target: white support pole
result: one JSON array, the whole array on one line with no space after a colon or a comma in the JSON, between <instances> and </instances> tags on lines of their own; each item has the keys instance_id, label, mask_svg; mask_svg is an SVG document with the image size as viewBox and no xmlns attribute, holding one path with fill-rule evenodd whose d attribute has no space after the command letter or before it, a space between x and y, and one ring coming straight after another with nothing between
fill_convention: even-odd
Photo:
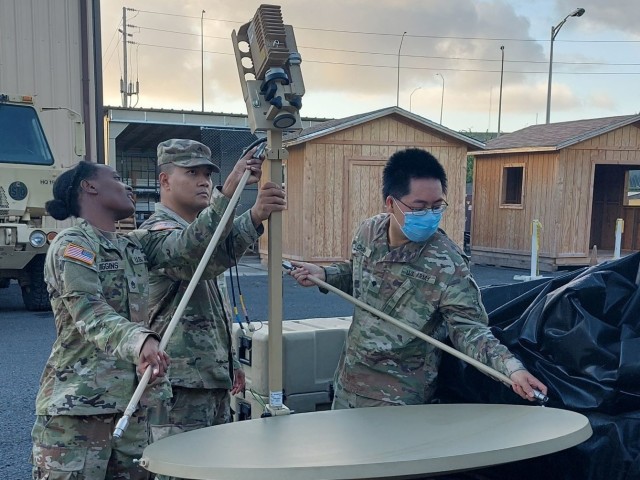
<instances>
[{"instance_id":1,"label":"white support pole","mask_svg":"<svg viewBox=\"0 0 640 480\"><path fill-rule=\"evenodd\" d=\"M538 251L539 253L539 236L542 226L538 219L533 219L531 226L532 233L531 244L531 260L530 275L531 279L539 278Z\"/></svg>"},{"instance_id":2,"label":"white support pole","mask_svg":"<svg viewBox=\"0 0 640 480\"><path fill-rule=\"evenodd\" d=\"M621 256L621 248L622 234L624 230L624 220L620 218L616 219L615 238L615 243L614 254L613 258L618 260Z\"/></svg>"},{"instance_id":3,"label":"white support pole","mask_svg":"<svg viewBox=\"0 0 640 480\"><path fill-rule=\"evenodd\" d=\"M522 281L526 281L543 278L539 274L538 256L539 250L539 241L542 229L542 225L538 219L534 219L531 224L531 250L530 271L530 275L515 275L513 280Z\"/></svg>"}]
</instances>

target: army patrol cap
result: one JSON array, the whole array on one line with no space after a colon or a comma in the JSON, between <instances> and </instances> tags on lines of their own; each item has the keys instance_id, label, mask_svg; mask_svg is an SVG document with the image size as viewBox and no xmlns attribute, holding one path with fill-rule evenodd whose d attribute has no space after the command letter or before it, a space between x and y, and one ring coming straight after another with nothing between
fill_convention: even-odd
<instances>
[{"instance_id":1,"label":"army patrol cap","mask_svg":"<svg viewBox=\"0 0 640 480\"><path fill-rule=\"evenodd\" d=\"M160 143L157 148L158 166L172 163L177 166L182 167L208 166L212 167L214 172L219 172L220 168L211 161L211 151L207 146L197 141L186 139L170 139Z\"/></svg>"}]
</instances>

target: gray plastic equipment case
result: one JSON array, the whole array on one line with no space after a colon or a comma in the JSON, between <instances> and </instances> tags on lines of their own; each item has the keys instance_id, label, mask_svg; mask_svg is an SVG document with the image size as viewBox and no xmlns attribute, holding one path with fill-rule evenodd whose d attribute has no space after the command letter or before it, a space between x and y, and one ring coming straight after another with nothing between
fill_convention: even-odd
<instances>
[{"instance_id":1,"label":"gray plastic equipment case","mask_svg":"<svg viewBox=\"0 0 640 480\"><path fill-rule=\"evenodd\" d=\"M283 380L284 404L295 413L309 412L330 409L333 393L333 377L344 346L346 335L351 323L351 317L333 317L283 321ZM269 397L268 376L268 325L266 321L261 329L258 322L253 322L258 330L244 334L236 322L233 326L233 346L246 374L247 384L245 392L235 395L232 401L232 408L235 412L234 421L260 418Z\"/></svg>"}]
</instances>

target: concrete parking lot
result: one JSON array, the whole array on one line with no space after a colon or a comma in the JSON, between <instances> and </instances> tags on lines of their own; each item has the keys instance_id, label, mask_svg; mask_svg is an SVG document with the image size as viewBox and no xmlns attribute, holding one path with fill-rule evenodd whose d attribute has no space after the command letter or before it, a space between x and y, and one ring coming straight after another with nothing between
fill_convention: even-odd
<instances>
[{"instance_id":1,"label":"concrete parking lot","mask_svg":"<svg viewBox=\"0 0 640 480\"><path fill-rule=\"evenodd\" d=\"M7 289L0 290L0 387L0 423L3 433L0 437L0 479L23 479L30 478L29 454L31 445L30 430L33 423L34 401L38 386L39 378L55 337L55 328L51 312L34 313L24 310L18 285L14 283ZM352 305L339 297L331 295L331 302L315 288L300 287L291 277L285 276L283 283L284 319L298 319L316 317L349 316L353 309ZM265 267L255 258L243 258L239 268L241 289L252 320L267 320L267 273ZM479 285L483 286L514 283L513 275L527 275L527 271L481 266L473 266L472 270Z\"/></svg>"}]
</instances>

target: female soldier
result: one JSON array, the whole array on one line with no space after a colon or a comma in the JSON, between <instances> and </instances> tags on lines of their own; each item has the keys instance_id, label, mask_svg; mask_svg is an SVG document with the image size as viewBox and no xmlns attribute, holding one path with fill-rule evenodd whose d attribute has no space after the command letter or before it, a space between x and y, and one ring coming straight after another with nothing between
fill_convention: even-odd
<instances>
[{"instance_id":1,"label":"female soldier","mask_svg":"<svg viewBox=\"0 0 640 480\"><path fill-rule=\"evenodd\" d=\"M158 232L137 231L127 235L116 235L116 222L132 215L135 210L133 191L122 182L117 172L109 166L80 161L77 166L61 175L53 186L54 199L46 203L47 212L56 219L63 220L71 216L82 219L78 225L62 231L50 245L45 264L45 273L57 330L57 337L44 370L36 400L36 420L32 433L33 479L91 479L116 478L135 480L149 478L149 473L133 463L148 443L147 421L141 409L132 417L129 427L121 439L112 439L111 433L134 391L136 384L135 363L141 374L152 365L151 382L164 376L169 360L165 353L159 350L159 337L148 327L148 266L174 267L187 263L197 265L228 204L228 197L219 195L191 226L183 231L169 230ZM233 192L244 169L252 169L249 184L259 180L261 159L250 159L251 152L241 159L225 184L226 190ZM215 251L210 262L219 261L224 252Z\"/></svg>"}]
</instances>

